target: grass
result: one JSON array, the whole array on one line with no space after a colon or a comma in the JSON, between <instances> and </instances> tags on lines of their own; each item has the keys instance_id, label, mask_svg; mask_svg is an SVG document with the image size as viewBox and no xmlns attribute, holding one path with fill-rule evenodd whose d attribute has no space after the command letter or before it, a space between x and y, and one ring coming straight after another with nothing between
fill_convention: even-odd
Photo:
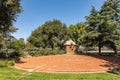
<instances>
[{"instance_id":1,"label":"grass","mask_svg":"<svg viewBox=\"0 0 120 80\"><path fill-rule=\"evenodd\" d=\"M0 80L19 80L28 74L28 72L18 70L10 68L4 67L6 68L0 68Z\"/></svg>"},{"instance_id":2,"label":"grass","mask_svg":"<svg viewBox=\"0 0 120 80\"><path fill-rule=\"evenodd\" d=\"M4 67L13 66L15 64L15 60L13 59L0 59L0 67Z\"/></svg>"},{"instance_id":3,"label":"grass","mask_svg":"<svg viewBox=\"0 0 120 80\"><path fill-rule=\"evenodd\" d=\"M24 71L18 70L11 68L5 67L7 68L0 68L0 80L120 80L120 76L113 74L105 72L107 73L96 73L82 74L63 74L49 73L42 73L34 72L32 73Z\"/></svg>"}]
</instances>

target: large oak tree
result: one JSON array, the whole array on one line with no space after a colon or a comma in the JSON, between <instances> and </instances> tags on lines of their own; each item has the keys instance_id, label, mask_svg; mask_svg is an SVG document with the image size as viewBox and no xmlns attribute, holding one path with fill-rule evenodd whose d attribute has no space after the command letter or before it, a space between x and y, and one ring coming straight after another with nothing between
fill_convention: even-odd
<instances>
[{"instance_id":1,"label":"large oak tree","mask_svg":"<svg viewBox=\"0 0 120 80\"><path fill-rule=\"evenodd\" d=\"M50 48L54 49L56 47L61 47L61 41L67 39L67 33L68 35L67 30L67 29L66 25L61 22L62 21L56 20L52 20L54 21L48 21L44 23L44 24L40 26L32 32L32 33L28 39L28 41L36 47L41 48L39 47L46 48Z\"/></svg>"}]
</instances>

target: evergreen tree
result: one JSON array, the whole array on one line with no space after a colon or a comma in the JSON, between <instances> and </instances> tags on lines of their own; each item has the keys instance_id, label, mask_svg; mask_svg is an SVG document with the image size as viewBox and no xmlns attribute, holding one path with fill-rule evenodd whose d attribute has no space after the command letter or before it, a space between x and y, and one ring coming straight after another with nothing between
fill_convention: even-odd
<instances>
[{"instance_id":1,"label":"evergreen tree","mask_svg":"<svg viewBox=\"0 0 120 80\"><path fill-rule=\"evenodd\" d=\"M87 23L86 21L87 25L86 31L87 33L85 39L86 44L87 42L86 46L98 46L98 34L99 36L98 28L100 20L99 17L99 12L95 9L96 8L92 6L92 8L89 16L86 16Z\"/></svg>"},{"instance_id":2,"label":"evergreen tree","mask_svg":"<svg viewBox=\"0 0 120 80\"><path fill-rule=\"evenodd\" d=\"M101 37L102 37L102 41L101 44L104 45L105 45L111 48L115 51L116 54L117 52L117 48L116 41L120 40L119 39L120 34L119 23L119 19L120 21L119 16L120 12L119 14L120 8L119 9L120 5L119 4L120 0L107 0L103 5L101 8L100 13L100 17L101 23L99 27L99 29L100 27L99 32L102 34L98 36Z\"/></svg>"},{"instance_id":3,"label":"evergreen tree","mask_svg":"<svg viewBox=\"0 0 120 80\"><path fill-rule=\"evenodd\" d=\"M99 12L96 12L93 7L91 14L93 14L87 17L87 21L89 25L88 30L91 31L96 31L99 35L93 38L97 39L96 40L99 48L99 52L101 55L101 49L104 45L112 48L115 52L116 54L117 52L116 42L118 42L120 33L119 24L119 11L120 11L119 7L120 7L119 3L120 1L118 0L109 0L105 1ZM94 27L93 27L90 25L94 25Z\"/></svg>"}]
</instances>

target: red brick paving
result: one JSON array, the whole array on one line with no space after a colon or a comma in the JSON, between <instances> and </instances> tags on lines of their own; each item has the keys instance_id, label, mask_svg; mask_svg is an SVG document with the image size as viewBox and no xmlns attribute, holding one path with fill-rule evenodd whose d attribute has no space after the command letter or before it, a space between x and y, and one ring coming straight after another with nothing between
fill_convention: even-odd
<instances>
[{"instance_id":1,"label":"red brick paving","mask_svg":"<svg viewBox=\"0 0 120 80\"><path fill-rule=\"evenodd\" d=\"M51 56L45 56L37 57L25 58L21 59L21 61L15 64L15 67L21 69L30 71L43 72L100 72L107 71L111 68L116 66L120 66L120 59L112 57L105 57L99 56L95 57L80 55L55 55Z\"/></svg>"}]
</instances>

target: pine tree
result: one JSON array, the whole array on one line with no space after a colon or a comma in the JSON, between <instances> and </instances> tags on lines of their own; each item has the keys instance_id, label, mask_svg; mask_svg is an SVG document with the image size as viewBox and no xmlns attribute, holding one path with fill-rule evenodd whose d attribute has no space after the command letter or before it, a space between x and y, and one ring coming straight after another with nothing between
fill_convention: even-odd
<instances>
[{"instance_id":1,"label":"pine tree","mask_svg":"<svg viewBox=\"0 0 120 80\"><path fill-rule=\"evenodd\" d=\"M117 52L117 50L116 41L119 40L120 31L119 26L119 22L120 18L119 20L120 7L119 9L120 5L119 4L120 0L107 0L103 5L101 8L99 15L100 14L101 23L99 27L101 29L99 29L101 34L100 37L101 35L103 39L102 42L102 46L105 45L112 48L115 52L116 54Z\"/></svg>"},{"instance_id":2,"label":"pine tree","mask_svg":"<svg viewBox=\"0 0 120 80\"><path fill-rule=\"evenodd\" d=\"M91 11L89 16L86 16L87 23L86 21L87 24L87 28L86 32L87 30L87 35L85 39L85 40L87 44L86 46L99 46L98 43L98 38L99 34L98 29L100 20L99 17L99 12L94 8L96 7L92 7ZM100 50L99 53L101 53Z\"/></svg>"},{"instance_id":3,"label":"pine tree","mask_svg":"<svg viewBox=\"0 0 120 80\"><path fill-rule=\"evenodd\" d=\"M101 11L96 11L93 6L92 10L90 16L89 16L86 18L88 23L88 27L89 25L88 30L89 32L96 31L99 35L92 38L96 39L98 47L99 47L99 52L101 55L101 49L103 46L107 46L111 48L116 52L114 53L117 53L117 49L116 42L118 42L120 33L119 24L120 16L119 18L120 7L119 9L120 5L119 4L120 0L109 0L105 1L100 10ZM92 33L91 35L93 35Z\"/></svg>"}]
</instances>

